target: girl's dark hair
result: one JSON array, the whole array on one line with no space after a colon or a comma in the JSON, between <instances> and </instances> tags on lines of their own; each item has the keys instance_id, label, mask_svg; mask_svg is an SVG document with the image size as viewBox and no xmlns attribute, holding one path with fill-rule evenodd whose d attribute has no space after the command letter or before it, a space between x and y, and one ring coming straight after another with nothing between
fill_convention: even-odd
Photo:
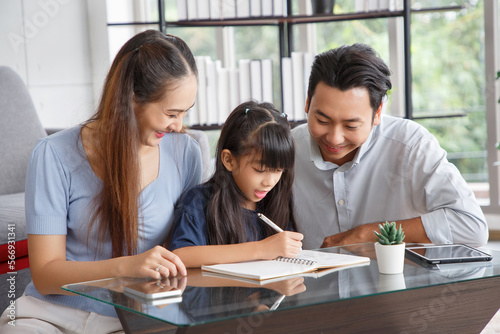
<instances>
[{"instance_id":1,"label":"girl's dark hair","mask_svg":"<svg viewBox=\"0 0 500 334\"><path fill-rule=\"evenodd\" d=\"M168 89L190 75L198 75L194 58L188 46L180 39L174 36L167 35L155 30L148 30L134 36L124 44L117 54L106 78L100 102L96 113L86 122L85 126L92 122L97 127L94 135L97 143L90 162L98 168L98 174L102 181L102 188L95 198L91 217L88 237L93 226L97 224L100 240L111 240L113 257L137 254L138 229L140 221L139 214L140 172L138 152L139 140L139 131L134 110L134 102L139 104L159 101L164 97Z\"/></svg>"},{"instance_id":2,"label":"girl's dark hair","mask_svg":"<svg viewBox=\"0 0 500 334\"><path fill-rule=\"evenodd\" d=\"M290 127L285 115L280 112L270 103L258 103L251 101L241 104L230 114L223 126L217 147L215 171L213 177L207 182L213 184L213 195L209 201L206 214L207 220L209 244L217 245L224 244L234 244L248 241L245 209L242 207L246 199L244 195L235 183L231 172L226 169L222 162L221 156L223 149L228 149L235 158L252 155L265 167L271 169L284 169L282 177L272 190L257 204L257 210L267 216L283 229L287 229L289 222L296 230L292 204L292 188L294 173L293 169L295 156L294 143L290 131ZM265 224L265 232L267 236L276 233Z\"/></svg>"},{"instance_id":3,"label":"girl's dark hair","mask_svg":"<svg viewBox=\"0 0 500 334\"><path fill-rule=\"evenodd\" d=\"M345 45L338 48L327 51L316 56L311 69L308 87L308 99L311 101L318 83L323 82L329 86L344 91L354 88L364 87L368 90L370 98L370 104L375 114L388 90L392 88L390 77L391 72L384 62L370 46L363 44L357 43L350 46Z\"/></svg>"}]
</instances>

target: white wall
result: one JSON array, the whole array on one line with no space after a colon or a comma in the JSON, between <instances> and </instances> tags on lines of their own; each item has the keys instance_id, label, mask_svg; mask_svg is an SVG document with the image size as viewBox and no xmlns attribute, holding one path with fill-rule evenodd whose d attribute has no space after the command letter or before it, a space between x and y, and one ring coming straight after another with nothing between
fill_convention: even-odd
<instances>
[{"instance_id":1,"label":"white wall","mask_svg":"<svg viewBox=\"0 0 500 334\"><path fill-rule=\"evenodd\" d=\"M91 45L98 45L95 41L91 42L89 34L89 19L87 10L94 1L76 0L17 0L13 1L2 1L0 5L0 64L9 66L19 73L28 87L44 128L58 128L67 127L80 123L94 112L94 86L103 79L93 71L92 60L100 59L92 53ZM102 61L107 64L109 60L106 56Z\"/></svg>"}]
</instances>

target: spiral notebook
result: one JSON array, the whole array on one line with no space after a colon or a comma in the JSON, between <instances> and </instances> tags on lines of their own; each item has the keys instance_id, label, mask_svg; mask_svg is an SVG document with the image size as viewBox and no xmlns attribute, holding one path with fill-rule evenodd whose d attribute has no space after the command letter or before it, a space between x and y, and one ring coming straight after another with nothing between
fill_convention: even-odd
<instances>
[{"instance_id":1,"label":"spiral notebook","mask_svg":"<svg viewBox=\"0 0 500 334\"><path fill-rule=\"evenodd\" d=\"M330 253L318 251L303 250L294 258L288 258L282 257L272 260L262 260L233 263L209 265L202 265L202 270L228 275L253 279L258 281L310 272L326 268L335 268L371 262L368 257L364 257L344 254Z\"/></svg>"}]
</instances>

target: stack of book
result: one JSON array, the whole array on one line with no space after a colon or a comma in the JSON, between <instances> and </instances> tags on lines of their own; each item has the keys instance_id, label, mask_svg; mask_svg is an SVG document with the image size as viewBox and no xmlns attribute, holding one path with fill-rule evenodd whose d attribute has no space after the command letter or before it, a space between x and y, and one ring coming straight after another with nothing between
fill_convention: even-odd
<instances>
[{"instance_id":1,"label":"stack of book","mask_svg":"<svg viewBox=\"0 0 500 334\"><path fill-rule=\"evenodd\" d=\"M257 17L281 17L287 15L287 0L177 0L177 12L179 21L192 20L216 20L242 18Z\"/></svg>"},{"instance_id":2,"label":"stack of book","mask_svg":"<svg viewBox=\"0 0 500 334\"><path fill-rule=\"evenodd\" d=\"M198 69L199 83L195 106L188 114L190 125L219 125L223 124L230 113L238 104L252 99L259 102L265 101L273 103L273 67L271 59L259 59L255 60L243 59L239 61L239 68L224 68L220 60L213 60L207 56L195 56Z\"/></svg>"},{"instance_id":3,"label":"stack of book","mask_svg":"<svg viewBox=\"0 0 500 334\"><path fill-rule=\"evenodd\" d=\"M199 83L195 106L188 114L186 124L190 126L197 125L209 126L216 125L222 125L231 111L240 103L251 100L274 103L279 106L273 99L273 63L271 59L241 59L238 63L238 68L223 68L221 60L213 60L207 56L195 56L198 69ZM300 121L305 119L305 105L307 88L313 56L311 53L293 52L290 58L282 58L282 84L283 102L282 111L286 113L290 121Z\"/></svg>"}]
</instances>

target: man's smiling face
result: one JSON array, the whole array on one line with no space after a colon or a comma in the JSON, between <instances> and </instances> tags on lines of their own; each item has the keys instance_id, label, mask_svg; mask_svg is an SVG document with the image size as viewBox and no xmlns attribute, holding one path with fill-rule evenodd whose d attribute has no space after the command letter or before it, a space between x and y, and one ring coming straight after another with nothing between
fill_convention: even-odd
<instances>
[{"instance_id":1,"label":"man's smiling face","mask_svg":"<svg viewBox=\"0 0 500 334\"><path fill-rule=\"evenodd\" d=\"M315 140L319 147L323 158L323 160L332 162L340 166L352 160L360 146L367 140L374 125L378 125L380 122L381 105L374 115L370 102L368 90L364 88L355 88L344 91L329 86L323 82L319 82L315 89L312 99L308 100L308 106L305 107L308 114L308 126L311 137Z\"/></svg>"}]
</instances>

